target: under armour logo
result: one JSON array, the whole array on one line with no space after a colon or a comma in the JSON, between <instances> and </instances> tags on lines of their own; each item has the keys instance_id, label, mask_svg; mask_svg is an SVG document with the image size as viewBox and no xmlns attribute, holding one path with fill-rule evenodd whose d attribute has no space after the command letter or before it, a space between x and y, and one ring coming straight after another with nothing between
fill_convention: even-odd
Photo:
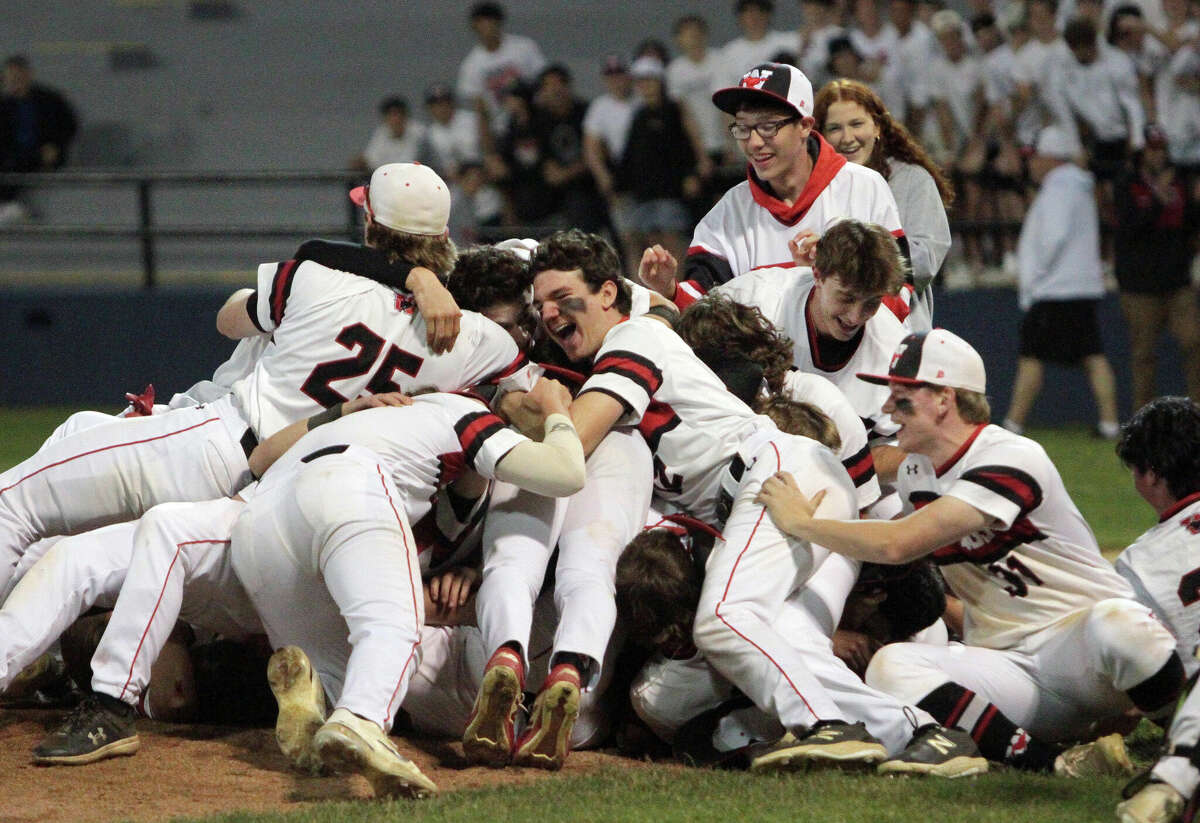
<instances>
[{"instance_id":1,"label":"under armour logo","mask_svg":"<svg viewBox=\"0 0 1200 823\"><path fill-rule=\"evenodd\" d=\"M838 739L839 733L837 730L821 729L810 736L827 741L834 741Z\"/></svg>"},{"instance_id":2,"label":"under armour logo","mask_svg":"<svg viewBox=\"0 0 1200 823\"><path fill-rule=\"evenodd\" d=\"M106 734L103 728L98 728L95 732L88 732L87 736L93 745L98 745L102 741L106 740L107 738Z\"/></svg>"},{"instance_id":3,"label":"under armour logo","mask_svg":"<svg viewBox=\"0 0 1200 823\"><path fill-rule=\"evenodd\" d=\"M769 78L773 75L774 71L763 69L753 69L742 78L740 85L745 88L756 88L761 85Z\"/></svg>"},{"instance_id":4,"label":"under armour logo","mask_svg":"<svg viewBox=\"0 0 1200 823\"><path fill-rule=\"evenodd\" d=\"M927 743L940 753L939 754L944 755L951 751L956 745L942 734L937 734L927 739Z\"/></svg>"},{"instance_id":5,"label":"under armour logo","mask_svg":"<svg viewBox=\"0 0 1200 823\"><path fill-rule=\"evenodd\" d=\"M1194 514L1181 521L1181 525L1192 535L1200 534L1200 514Z\"/></svg>"},{"instance_id":6,"label":"under armour logo","mask_svg":"<svg viewBox=\"0 0 1200 823\"><path fill-rule=\"evenodd\" d=\"M919 473L919 467L914 464L907 464L905 467L906 473L910 475L915 475Z\"/></svg>"}]
</instances>

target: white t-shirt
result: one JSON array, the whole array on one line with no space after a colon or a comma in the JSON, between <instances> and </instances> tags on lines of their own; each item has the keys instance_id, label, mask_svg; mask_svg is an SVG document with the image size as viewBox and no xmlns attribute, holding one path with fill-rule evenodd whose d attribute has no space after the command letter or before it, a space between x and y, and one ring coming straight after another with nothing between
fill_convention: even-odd
<instances>
[{"instance_id":1,"label":"white t-shirt","mask_svg":"<svg viewBox=\"0 0 1200 823\"><path fill-rule=\"evenodd\" d=\"M311 260L261 264L258 273L258 287L252 307L257 326L272 337L250 372L232 386L233 400L260 440L297 421L365 392L413 391L424 386L447 391L498 379L508 389L530 389L538 374L502 327L475 312L463 312L460 334L451 351L435 356L426 343L426 327L411 296L354 274L329 268Z\"/></svg>"},{"instance_id":2,"label":"white t-shirt","mask_svg":"<svg viewBox=\"0 0 1200 823\"><path fill-rule=\"evenodd\" d=\"M893 355L908 331L887 307L881 306L874 316L865 324L861 340L852 355L843 363L824 363L815 349L816 334L808 319L807 308L815 284L810 268L767 268L739 277L714 290L740 304L757 307L769 321L793 340L793 365L802 372L820 375L833 383L843 394L862 421L870 438L878 442L892 438L898 428L888 415L883 414L882 407L889 394L888 388L857 379L856 373L886 374Z\"/></svg>"},{"instance_id":3,"label":"white t-shirt","mask_svg":"<svg viewBox=\"0 0 1200 823\"><path fill-rule=\"evenodd\" d=\"M1080 63L1068 50L1055 56L1046 64L1047 76L1045 91L1052 112L1060 124L1070 130L1076 130L1076 116L1085 121L1097 139L1104 141L1128 141L1135 151L1144 144L1145 113L1141 102L1136 67L1127 55L1117 49L1101 49L1095 61L1086 65Z\"/></svg>"},{"instance_id":4,"label":"white t-shirt","mask_svg":"<svg viewBox=\"0 0 1200 823\"><path fill-rule=\"evenodd\" d=\"M932 99L945 101L950 110L956 130L955 138L957 142L949 148L957 152L976 132L976 121L984 83L983 67L980 60L967 56L954 64L942 55L930 59L929 70Z\"/></svg>"},{"instance_id":5,"label":"white t-shirt","mask_svg":"<svg viewBox=\"0 0 1200 823\"><path fill-rule=\"evenodd\" d=\"M1164 512L1158 524L1144 533L1117 558L1114 565L1117 572L1130 583L1138 600L1151 608L1177 639L1177 650L1189 678L1200 668L1200 662L1193 653L1200 639L1200 494L1191 494Z\"/></svg>"},{"instance_id":6,"label":"white t-shirt","mask_svg":"<svg viewBox=\"0 0 1200 823\"><path fill-rule=\"evenodd\" d=\"M479 131L477 112L457 108L449 124L443 124L433 121L427 126L425 139L426 161L440 173L451 176L455 176L461 163L472 161L479 161L482 156L479 143Z\"/></svg>"},{"instance_id":7,"label":"white t-shirt","mask_svg":"<svg viewBox=\"0 0 1200 823\"><path fill-rule=\"evenodd\" d=\"M369 167L373 169L389 163L406 163L420 160L423 140L425 139L425 126L410 119L407 123L404 133L401 137L394 136L390 128L385 123L377 126L363 151L363 155Z\"/></svg>"},{"instance_id":8,"label":"white t-shirt","mask_svg":"<svg viewBox=\"0 0 1200 823\"><path fill-rule=\"evenodd\" d=\"M505 89L517 80L532 81L546 65L546 60L535 41L526 36L504 33L496 51L489 51L481 44L476 44L464 59L459 69L456 87L458 97L466 103L482 97L494 121L502 118L501 98Z\"/></svg>"},{"instance_id":9,"label":"white t-shirt","mask_svg":"<svg viewBox=\"0 0 1200 823\"><path fill-rule=\"evenodd\" d=\"M1068 162L1047 174L1024 219L1017 247L1019 270L1019 302L1023 311L1037 302L1051 300L1096 299L1104 295L1104 286L1100 255L1099 217L1094 197L1095 179L1091 173Z\"/></svg>"},{"instance_id":10,"label":"white t-shirt","mask_svg":"<svg viewBox=\"0 0 1200 823\"><path fill-rule=\"evenodd\" d=\"M1173 162L1193 164L1200 163L1200 93L1183 89L1179 84L1179 80L1200 76L1200 45L1192 43L1180 48L1168 63L1157 79L1155 84L1156 106L1160 123L1167 136L1170 156Z\"/></svg>"},{"instance_id":11,"label":"white t-shirt","mask_svg":"<svg viewBox=\"0 0 1200 823\"><path fill-rule=\"evenodd\" d=\"M676 333L654 318L643 316L620 322L607 333L595 357L591 374L579 392L600 391L619 400L626 409L618 424L636 425L648 444L654 459L656 494L705 522L716 523L723 475L745 439L760 430L782 436L770 419L757 414L727 390L721 381Z\"/></svg>"},{"instance_id":12,"label":"white t-shirt","mask_svg":"<svg viewBox=\"0 0 1200 823\"><path fill-rule=\"evenodd\" d=\"M621 100L609 94L603 94L593 100L586 111L582 126L584 134L598 139L604 144L611 166L619 163L623 155L634 113L637 106L636 98L632 94Z\"/></svg>"},{"instance_id":13,"label":"white t-shirt","mask_svg":"<svg viewBox=\"0 0 1200 823\"><path fill-rule=\"evenodd\" d=\"M717 81L720 71L720 57L713 51L707 51L702 61L696 62L685 55L680 55L671 61L666 70L666 88L671 98L684 104L700 132L705 152L722 152L728 144L727 135L723 123L721 113L712 102L712 94L717 88Z\"/></svg>"},{"instance_id":14,"label":"white t-shirt","mask_svg":"<svg viewBox=\"0 0 1200 823\"><path fill-rule=\"evenodd\" d=\"M994 649L1018 649L1029 637L1107 598L1133 598L1131 587L1101 555L1092 532L1065 489L1058 472L1039 444L994 425L980 425L953 458L935 469L927 456L911 453L899 467L897 486L907 514L946 494L963 501L993 519L994 525L935 551L929 556L940 568L952 591L964 602L964 643Z\"/></svg>"},{"instance_id":15,"label":"white t-shirt","mask_svg":"<svg viewBox=\"0 0 1200 823\"><path fill-rule=\"evenodd\" d=\"M783 51L797 56L799 49L799 38L795 31L783 31L773 30L767 32L761 40L753 41L740 37L726 43L720 50L722 67L717 79L720 88L736 86L747 71L757 65L769 61Z\"/></svg>"}]
</instances>

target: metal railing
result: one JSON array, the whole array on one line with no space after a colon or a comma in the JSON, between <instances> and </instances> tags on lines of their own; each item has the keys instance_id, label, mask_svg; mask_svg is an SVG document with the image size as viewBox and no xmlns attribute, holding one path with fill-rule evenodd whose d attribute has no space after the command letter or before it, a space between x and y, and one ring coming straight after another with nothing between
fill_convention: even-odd
<instances>
[{"instance_id":1,"label":"metal railing","mask_svg":"<svg viewBox=\"0 0 1200 823\"><path fill-rule=\"evenodd\" d=\"M235 172L153 171L61 171L47 174L0 174L0 186L19 186L27 189L86 187L131 188L136 196L136 225L122 224L19 223L0 226L0 237L58 240L81 240L93 238L137 240L140 246L143 285L150 289L158 284L156 242L160 239L198 239L221 238L246 239L280 237L343 236L352 241L361 237L361 218L358 208L346 198L345 221L340 223L295 225L178 224L162 225L155 222L154 196L156 188L163 186L257 186L285 184L327 184L336 188L340 195L363 180L363 175L347 171L257 171ZM958 235L1018 233L1020 223L982 221L952 221L951 230ZM541 237L554 229L548 226L498 226L480 230L478 240L488 242L513 237Z\"/></svg>"},{"instance_id":2,"label":"metal railing","mask_svg":"<svg viewBox=\"0 0 1200 823\"><path fill-rule=\"evenodd\" d=\"M44 239L135 239L139 242L144 286L150 289L157 284L156 241L161 238L179 239L342 236L352 239L361 236L361 225L357 207L346 198L346 222L334 224L252 226L227 224L158 225L155 221L154 197L156 188L162 186L262 186L266 184L330 184L343 193L361 181L362 175L345 171L279 171L223 172L159 171L149 172L64 171L46 174L0 174L0 186L19 186L27 189L86 187L131 188L136 196L136 225L120 224L20 223L0 226L0 237Z\"/></svg>"}]
</instances>

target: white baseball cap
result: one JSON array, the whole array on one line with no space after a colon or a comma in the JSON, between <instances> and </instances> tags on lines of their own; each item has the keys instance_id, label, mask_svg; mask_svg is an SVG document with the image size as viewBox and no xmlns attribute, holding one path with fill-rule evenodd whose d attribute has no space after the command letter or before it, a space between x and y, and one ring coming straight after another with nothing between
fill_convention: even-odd
<instances>
[{"instance_id":1,"label":"white baseball cap","mask_svg":"<svg viewBox=\"0 0 1200 823\"><path fill-rule=\"evenodd\" d=\"M637 58L630 67L629 72L635 79L652 78L659 79L663 77L665 72L663 64L658 58L648 55Z\"/></svg>"},{"instance_id":2,"label":"white baseball cap","mask_svg":"<svg viewBox=\"0 0 1200 823\"><path fill-rule=\"evenodd\" d=\"M741 105L767 101L785 104L802 116L811 116L813 111L813 93L812 84L802 71L791 65L767 62L757 65L744 74L737 86L717 90L712 96L713 103L724 112L735 115Z\"/></svg>"},{"instance_id":3,"label":"white baseball cap","mask_svg":"<svg viewBox=\"0 0 1200 823\"><path fill-rule=\"evenodd\" d=\"M963 339L944 329L935 329L929 332L910 334L902 340L892 357L887 375L857 373L858 378L874 384L900 383L910 385L924 384L957 388L980 393L986 393L986 375L983 360L976 350Z\"/></svg>"},{"instance_id":4,"label":"white baseball cap","mask_svg":"<svg viewBox=\"0 0 1200 823\"><path fill-rule=\"evenodd\" d=\"M448 187L438 174L429 167L416 163L394 163L381 166L374 171L369 185L356 187L348 195L354 203L363 207L376 223L398 231L416 235L440 236L446 233L450 209L450 195Z\"/></svg>"}]
</instances>

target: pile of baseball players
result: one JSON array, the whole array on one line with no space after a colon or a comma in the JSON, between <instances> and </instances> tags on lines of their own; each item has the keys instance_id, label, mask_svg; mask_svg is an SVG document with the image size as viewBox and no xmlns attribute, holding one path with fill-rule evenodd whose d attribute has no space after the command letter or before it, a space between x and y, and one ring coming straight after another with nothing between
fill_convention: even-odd
<instances>
[{"instance_id":1,"label":"pile of baseball players","mask_svg":"<svg viewBox=\"0 0 1200 823\"><path fill-rule=\"evenodd\" d=\"M1200 540L1200 407L1175 397L1152 401L1124 429L1117 452L1162 520L1111 566L1039 444L990 423L985 364L971 345L945 329L913 329L913 296L895 202L878 172L842 161L812 128L812 87L797 68L765 63L716 96L749 160L748 174L700 224L687 262L650 247L632 282L606 239L574 230L458 252L446 236L449 190L432 170L416 164L385 164L349 196L365 210L364 244L307 241L288 261L260 265L254 288L236 291L217 312L217 329L239 343L214 375L159 406L143 394L123 414L75 413L32 456L0 476L0 692L10 688L89 609L112 609L87 651L86 697L32 753L37 764L85 764L139 750L135 717L196 717L188 666L157 666L180 637L269 640L263 682L275 696L278 745L298 769L361 771L379 795L425 796L437 788L389 737L400 715L414 732L459 738L471 763L560 769L572 748L600 745L616 726L644 728L686 762L772 771L829 767L954 778L984 773L990 763L1067 775L1132 773L1119 728L1143 716L1167 724L1193 660L1200 577L1188 555ZM1171 751L1118 810L1124 821L1173 820L1200 782L1200 702L1189 698L1170 729Z\"/></svg>"}]
</instances>

